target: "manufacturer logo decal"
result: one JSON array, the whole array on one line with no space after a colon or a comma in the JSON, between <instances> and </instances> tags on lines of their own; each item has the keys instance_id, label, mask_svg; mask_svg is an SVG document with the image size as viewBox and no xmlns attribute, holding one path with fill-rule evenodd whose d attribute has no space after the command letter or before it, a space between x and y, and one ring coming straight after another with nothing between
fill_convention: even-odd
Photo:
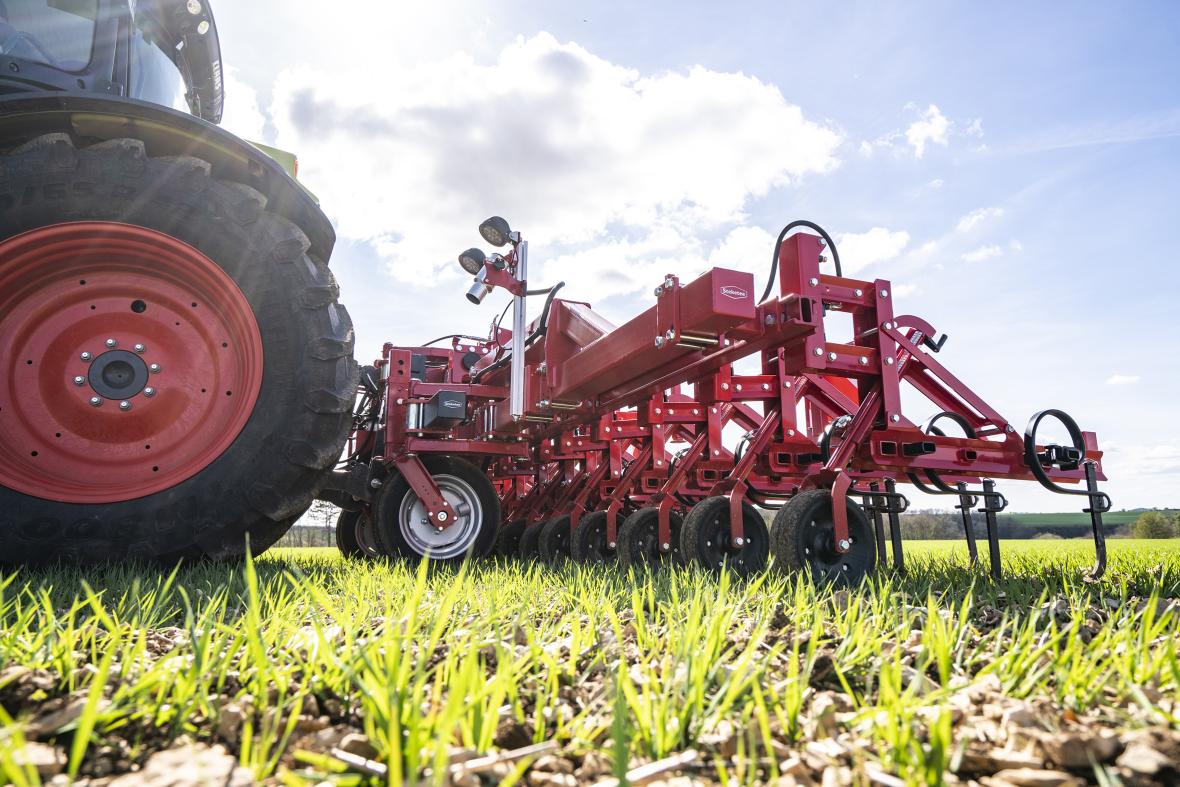
<instances>
[{"instance_id":1,"label":"manufacturer logo decal","mask_svg":"<svg viewBox=\"0 0 1180 787\"><path fill-rule=\"evenodd\" d=\"M750 294L745 290L739 287L733 286L724 286L720 288L720 293L724 296L736 300L743 300L749 298Z\"/></svg>"},{"instance_id":2,"label":"manufacturer logo decal","mask_svg":"<svg viewBox=\"0 0 1180 787\"><path fill-rule=\"evenodd\" d=\"M442 403L443 406L449 408L457 408L461 406L461 402L454 400L443 400Z\"/></svg>"}]
</instances>

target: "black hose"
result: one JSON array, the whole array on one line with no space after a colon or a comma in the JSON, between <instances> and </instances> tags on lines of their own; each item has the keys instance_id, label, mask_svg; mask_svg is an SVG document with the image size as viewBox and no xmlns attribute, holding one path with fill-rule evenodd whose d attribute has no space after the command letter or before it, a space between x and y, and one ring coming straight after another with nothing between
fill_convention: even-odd
<instances>
[{"instance_id":1,"label":"black hose","mask_svg":"<svg viewBox=\"0 0 1180 787\"><path fill-rule=\"evenodd\" d=\"M552 303L558 291L564 286L564 282L559 282L546 290L540 290L548 293L537 328L525 339L525 348L530 347L535 341L545 335L547 331L549 317ZM495 362L477 372L472 378L472 383L476 384L486 375L503 367L511 361L512 355L509 353Z\"/></svg>"},{"instance_id":2,"label":"black hose","mask_svg":"<svg viewBox=\"0 0 1180 787\"><path fill-rule=\"evenodd\" d=\"M453 339L457 338L461 339L465 339L481 343L486 341L486 338L462 334L447 334L417 346L426 347L447 339Z\"/></svg>"},{"instance_id":3,"label":"black hose","mask_svg":"<svg viewBox=\"0 0 1180 787\"><path fill-rule=\"evenodd\" d=\"M817 231L827 244L831 251L837 276L842 278L842 269L838 252L835 243L827 232L817 224L808 220L796 220L787 224L780 233L773 247L771 268L768 283L758 303L764 302L770 295L776 279L777 274L779 250L783 242L792 230L803 227Z\"/></svg>"}]
</instances>

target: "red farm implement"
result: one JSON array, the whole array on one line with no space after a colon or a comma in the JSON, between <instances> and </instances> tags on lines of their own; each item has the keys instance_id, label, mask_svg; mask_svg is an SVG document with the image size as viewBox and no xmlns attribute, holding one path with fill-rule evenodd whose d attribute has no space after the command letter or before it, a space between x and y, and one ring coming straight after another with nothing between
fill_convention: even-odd
<instances>
[{"instance_id":1,"label":"red farm implement","mask_svg":"<svg viewBox=\"0 0 1180 787\"><path fill-rule=\"evenodd\" d=\"M895 568L905 568L898 515L909 505L898 484L951 498L961 513L972 562L977 558L971 511L983 514L992 574L1001 573L996 515L1008 505L995 479L1032 480L1052 491L1084 497L1097 549L1096 578L1106 569L1102 514L1110 508L1096 438L1060 409L1036 413L1022 433L937 360L946 338L921 317L895 312L890 282L844 277L834 244L821 227L797 221L783 229L774 251L771 281L756 300L752 274L717 267L686 283L669 274L655 287L655 304L620 327L611 326L585 304L556 298L559 288L528 290L528 243L497 216L480 225L483 238L506 253L464 252L459 261L476 280L467 298L477 304L497 286L513 294L512 330L494 324L488 339L448 336L449 347L384 345L382 357L364 371L347 467L333 476L325 495L347 509L341 542L410 557L455 559L496 549L503 554L632 565L685 561L745 574L765 568L772 554L779 566L807 570L818 580L852 583L885 561L887 532ZM903 411L903 388L927 402L934 415L918 422ZM526 326L525 299L546 295L540 318ZM1037 436L1047 421L1066 439L1045 445ZM757 508L777 510L769 529ZM835 274L820 272L830 254Z\"/></svg>"}]
</instances>

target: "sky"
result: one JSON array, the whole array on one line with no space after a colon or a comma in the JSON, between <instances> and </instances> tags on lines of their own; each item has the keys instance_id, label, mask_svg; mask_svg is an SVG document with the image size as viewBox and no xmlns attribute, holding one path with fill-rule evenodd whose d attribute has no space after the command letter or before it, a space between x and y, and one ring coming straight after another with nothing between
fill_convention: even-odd
<instances>
[{"instance_id":1,"label":"sky","mask_svg":"<svg viewBox=\"0 0 1180 787\"><path fill-rule=\"evenodd\" d=\"M503 215L530 240L531 286L566 281L565 297L588 302L617 324L652 305L652 288L669 272L689 279L713 265L752 271L761 290L777 230L795 217L815 220L835 236L847 275L892 280L897 312L917 314L951 337L938 358L1019 428L1038 409L1061 407L1099 437L1115 509L1180 505L1180 266L1180 6L1174 3L664 2L446 2L223 0L214 3L227 71L227 130L299 154L302 181L319 196L339 235L331 263L356 326L358 359L376 358L384 341L413 345L453 331L482 335L507 298L498 292L476 309L462 297L469 282L454 260L460 250L481 243L476 228L487 215ZM1022 482L1001 484L1015 511L1069 510L1082 505ZM906 414L920 423L935 407L907 399ZM947 507L945 501L915 498L915 506Z\"/></svg>"}]
</instances>

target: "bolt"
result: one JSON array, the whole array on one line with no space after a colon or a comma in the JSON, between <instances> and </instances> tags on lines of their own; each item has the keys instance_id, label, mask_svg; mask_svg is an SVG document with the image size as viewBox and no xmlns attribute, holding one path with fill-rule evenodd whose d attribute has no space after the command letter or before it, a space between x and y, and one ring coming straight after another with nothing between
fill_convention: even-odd
<instances>
[{"instance_id":1,"label":"bolt","mask_svg":"<svg viewBox=\"0 0 1180 787\"><path fill-rule=\"evenodd\" d=\"M108 348L117 348L118 344L117 340L113 338L109 338L104 342Z\"/></svg>"},{"instance_id":2,"label":"bolt","mask_svg":"<svg viewBox=\"0 0 1180 787\"><path fill-rule=\"evenodd\" d=\"M766 391L770 390L770 385L766 383L765 383L763 384L762 385L762 390Z\"/></svg>"},{"instance_id":3,"label":"bolt","mask_svg":"<svg viewBox=\"0 0 1180 787\"><path fill-rule=\"evenodd\" d=\"M893 323L888 321L884 323L883 322L882 328L885 330L891 330L893 327Z\"/></svg>"},{"instance_id":4,"label":"bolt","mask_svg":"<svg viewBox=\"0 0 1180 787\"><path fill-rule=\"evenodd\" d=\"M823 238L818 238L817 241L818 246L822 249L826 247L826 242Z\"/></svg>"},{"instance_id":5,"label":"bolt","mask_svg":"<svg viewBox=\"0 0 1180 787\"><path fill-rule=\"evenodd\" d=\"M842 539L839 543L839 548L842 550L847 550L850 546L850 542L846 539Z\"/></svg>"},{"instance_id":6,"label":"bolt","mask_svg":"<svg viewBox=\"0 0 1180 787\"><path fill-rule=\"evenodd\" d=\"M673 278L670 276L666 276L663 285L664 289L671 291L674 287L675 283Z\"/></svg>"},{"instance_id":7,"label":"bolt","mask_svg":"<svg viewBox=\"0 0 1180 787\"><path fill-rule=\"evenodd\" d=\"M791 437L795 436L795 430L793 429L789 429L787 433L789 437Z\"/></svg>"},{"instance_id":8,"label":"bolt","mask_svg":"<svg viewBox=\"0 0 1180 787\"><path fill-rule=\"evenodd\" d=\"M611 549L615 549L617 545L616 542L609 542L607 546Z\"/></svg>"},{"instance_id":9,"label":"bolt","mask_svg":"<svg viewBox=\"0 0 1180 787\"><path fill-rule=\"evenodd\" d=\"M662 413L662 409L658 407L654 409L654 413L658 415Z\"/></svg>"},{"instance_id":10,"label":"bolt","mask_svg":"<svg viewBox=\"0 0 1180 787\"><path fill-rule=\"evenodd\" d=\"M661 348L664 344L664 340L663 336L656 336L655 339L655 346L657 349Z\"/></svg>"},{"instance_id":11,"label":"bolt","mask_svg":"<svg viewBox=\"0 0 1180 787\"><path fill-rule=\"evenodd\" d=\"M729 384L727 383L722 383L720 387L721 387L722 390L728 390L729 388Z\"/></svg>"},{"instance_id":12,"label":"bolt","mask_svg":"<svg viewBox=\"0 0 1180 787\"><path fill-rule=\"evenodd\" d=\"M741 384L737 384L736 386L735 384L735 390L740 391L742 390L742 386Z\"/></svg>"},{"instance_id":13,"label":"bolt","mask_svg":"<svg viewBox=\"0 0 1180 787\"><path fill-rule=\"evenodd\" d=\"M81 353L80 358L83 361L90 361L92 358L92 353L85 351Z\"/></svg>"},{"instance_id":14,"label":"bolt","mask_svg":"<svg viewBox=\"0 0 1180 787\"><path fill-rule=\"evenodd\" d=\"M714 456L718 456L720 454L720 450L718 449L714 449L712 453L713 453Z\"/></svg>"},{"instance_id":15,"label":"bolt","mask_svg":"<svg viewBox=\"0 0 1180 787\"><path fill-rule=\"evenodd\" d=\"M146 397L152 397L156 394L156 390L152 387L146 387L143 391L143 395Z\"/></svg>"},{"instance_id":16,"label":"bolt","mask_svg":"<svg viewBox=\"0 0 1180 787\"><path fill-rule=\"evenodd\" d=\"M439 511L436 515L436 519L440 522L445 522L448 518L447 511Z\"/></svg>"},{"instance_id":17,"label":"bolt","mask_svg":"<svg viewBox=\"0 0 1180 787\"><path fill-rule=\"evenodd\" d=\"M820 347L816 347L813 352L817 356L822 356L823 354L823 349Z\"/></svg>"},{"instance_id":18,"label":"bolt","mask_svg":"<svg viewBox=\"0 0 1180 787\"><path fill-rule=\"evenodd\" d=\"M668 341L672 341L675 337L675 333L671 328L665 332L665 339Z\"/></svg>"},{"instance_id":19,"label":"bolt","mask_svg":"<svg viewBox=\"0 0 1180 787\"><path fill-rule=\"evenodd\" d=\"M435 529L437 533L442 533L444 529L443 527L439 526L435 528Z\"/></svg>"},{"instance_id":20,"label":"bolt","mask_svg":"<svg viewBox=\"0 0 1180 787\"><path fill-rule=\"evenodd\" d=\"M831 361L835 361L837 358L837 354L834 352L829 352L828 355L828 360Z\"/></svg>"},{"instance_id":21,"label":"bolt","mask_svg":"<svg viewBox=\"0 0 1180 787\"><path fill-rule=\"evenodd\" d=\"M858 297L864 296L863 295L863 290L858 288L854 290L854 294Z\"/></svg>"},{"instance_id":22,"label":"bolt","mask_svg":"<svg viewBox=\"0 0 1180 787\"><path fill-rule=\"evenodd\" d=\"M887 357L886 357L885 361L886 365L893 365L894 363L894 358L891 356Z\"/></svg>"},{"instance_id":23,"label":"bolt","mask_svg":"<svg viewBox=\"0 0 1180 787\"><path fill-rule=\"evenodd\" d=\"M809 279L809 284L812 286L817 286L819 282L818 278L814 277L813 277Z\"/></svg>"},{"instance_id":24,"label":"bolt","mask_svg":"<svg viewBox=\"0 0 1180 787\"><path fill-rule=\"evenodd\" d=\"M146 348L144 344L138 343L134 345L134 351L137 353L141 353L145 352Z\"/></svg>"},{"instance_id":25,"label":"bolt","mask_svg":"<svg viewBox=\"0 0 1180 787\"><path fill-rule=\"evenodd\" d=\"M858 361L860 365L864 366L868 364L868 358L864 356L861 356Z\"/></svg>"},{"instance_id":26,"label":"bolt","mask_svg":"<svg viewBox=\"0 0 1180 787\"><path fill-rule=\"evenodd\" d=\"M881 298L886 299L890 296L888 290L881 290L880 295Z\"/></svg>"},{"instance_id":27,"label":"bolt","mask_svg":"<svg viewBox=\"0 0 1180 787\"><path fill-rule=\"evenodd\" d=\"M745 538L739 537L734 539L734 544L739 547L743 546L745 542Z\"/></svg>"},{"instance_id":28,"label":"bolt","mask_svg":"<svg viewBox=\"0 0 1180 787\"><path fill-rule=\"evenodd\" d=\"M383 483L380 479L376 478L370 479L369 486L373 489L378 489L382 487Z\"/></svg>"},{"instance_id":29,"label":"bolt","mask_svg":"<svg viewBox=\"0 0 1180 787\"><path fill-rule=\"evenodd\" d=\"M85 382L85 378L81 376L75 376L73 379L74 384L78 386L82 386Z\"/></svg>"},{"instance_id":30,"label":"bolt","mask_svg":"<svg viewBox=\"0 0 1180 787\"><path fill-rule=\"evenodd\" d=\"M662 294L663 290L662 284L661 286L657 286L654 290L654 294L657 298L658 297Z\"/></svg>"},{"instance_id":31,"label":"bolt","mask_svg":"<svg viewBox=\"0 0 1180 787\"><path fill-rule=\"evenodd\" d=\"M97 407L101 406L103 399L97 396L95 396L90 398L89 402L92 406Z\"/></svg>"},{"instance_id":32,"label":"bolt","mask_svg":"<svg viewBox=\"0 0 1180 787\"><path fill-rule=\"evenodd\" d=\"M1006 432L1011 433L1015 431L1014 427L1010 424L1006 426Z\"/></svg>"},{"instance_id":33,"label":"bolt","mask_svg":"<svg viewBox=\"0 0 1180 787\"><path fill-rule=\"evenodd\" d=\"M767 314L764 319L764 323L769 326L775 324L776 320L774 314Z\"/></svg>"},{"instance_id":34,"label":"bolt","mask_svg":"<svg viewBox=\"0 0 1180 787\"><path fill-rule=\"evenodd\" d=\"M663 543L660 548L664 551L668 551L672 548L671 547L669 543Z\"/></svg>"},{"instance_id":35,"label":"bolt","mask_svg":"<svg viewBox=\"0 0 1180 787\"><path fill-rule=\"evenodd\" d=\"M150 372L154 374L158 374L161 370L161 366L157 363L152 363L149 367Z\"/></svg>"},{"instance_id":36,"label":"bolt","mask_svg":"<svg viewBox=\"0 0 1180 787\"><path fill-rule=\"evenodd\" d=\"M543 363L538 364L534 372L539 375L546 373L547 367L546 363L542 362Z\"/></svg>"},{"instance_id":37,"label":"bolt","mask_svg":"<svg viewBox=\"0 0 1180 787\"><path fill-rule=\"evenodd\" d=\"M890 416L890 421L893 423L897 423L900 421L900 417L898 414L894 414Z\"/></svg>"},{"instance_id":38,"label":"bolt","mask_svg":"<svg viewBox=\"0 0 1180 787\"><path fill-rule=\"evenodd\" d=\"M132 409L132 405L130 401L124 400L119 403L119 408L124 411L128 411Z\"/></svg>"},{"instance_id":39,"label":"bolt","mask_svg":"<svg viewBox=\"0 0 1180 787\"><path fill-rule=\"evenodd\" d=\"M822 264L826 262L827 260L827 256L822 254L818 256L818 262Z\"/></svg>"}]
</instances>

